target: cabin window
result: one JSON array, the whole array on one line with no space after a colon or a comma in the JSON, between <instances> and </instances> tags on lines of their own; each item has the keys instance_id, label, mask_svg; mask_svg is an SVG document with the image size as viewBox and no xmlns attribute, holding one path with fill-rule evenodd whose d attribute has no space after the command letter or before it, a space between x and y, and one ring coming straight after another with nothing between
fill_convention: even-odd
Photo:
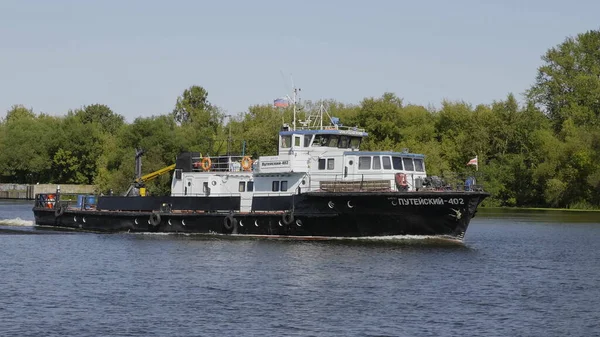
<instances>
[{"instance_id":1,"label":"cabin window","mask_svg":"<svg viewBox=\"0 0 600 337\"><path fill-rule=\"evenodd\" d=\"M288 187L288 181L281 181L280 188L281 191L287 191Z\"/></svg>"},{"instance_id":2,"label":"cabin window","mask_svg":"<svg viewBox=\"0 0 600 337\"><path fill-rule=\"evenodd\" d=\"M424 168L423 159L418 159L416 158L414 159L415 171L420 172L424 172Z\"/></svg>"},{"instance_id":3,"label":"cabin window","mask_svg":"<svg viewBox=\"0 0 600 337\"><path fill-rule=\"evenodd\" d=\"M341 148L348 148L349 142L349 137L347 136L341 136L338 147Z\"/></svg>"},{"instance_id":4,"label":"cabin window","mask_svg":"<svg viewBox=\"0 0 600 337\"><path fill-rule=\"evenodd\" d=\"M290 148L291 146L291 135L286 135L288 136L281 136L281 148Z\"/></svg>"},{"instance_id":5,"label":"cabin window","mask_svg":"<svg viewBox=\"0 0 600 337\"><path fill-rule=\"evenodd\" d=\"M203 182L203 192L205 193L207 192L209 188L208 186L208 182Z\"/></svg>"},{"instance_id":6,"label":"cabin window","mask_svg":"<svg viewBox=\"0 0 600 337\"><path fill-rule=\"evenodd\" d=\"M406 171L414 171L414 168L412 158L402 158L404 166Z\"/></svg>"},{"instance_id":7,"label":"cabin window","mask_svg":"<svg viewBox=\"0 0 600 337\"><path fill-rule=\"evenodd\" d=\"M239 186L238 191L241 192L245 192L246 186L245 182L241 181L243 182L239 182Z\"/></svg>"},{"instance_id":8,"label":"cabin window","mask_svg":"<svg viewBox=\"0 0 600 337\"><path fill-rule=\"evenodd\" d=\"M296 147L300 147L301 145L301 137L299 136L294 136L294 146Z\"/></svg>"},{"instance_id":9,"label":"cabin window","mask_svg":"<svg viewBox=\"0 0 600 337\"><path fill-rule=\"evenodd\" d=\"M380 156L373 156L373 164L372 168L375 170L379 170L381 169L381 165Z\"/></svg>"},{"instance_id":10,"label":"cabin window","mask_svg":"<svg viewBox=\"0 0 600 337\"><path fill-rule=\"evenodd\" d=\"M396 156L392 157L392 161L394 170L403 170L402 162L402 158L400 157L394 157Z\"/></svg>"},{"instance_id":11,"label":"cabin window","mask_svg":"<svg viewBox=\"0 0 600 337\"><path fill-rule=\"evenodd\" d=\"M390 170L392 168L391 165L391 161L389 156L383 156L382 158L383 164L383 168L387 170Z\"/></svg>"},{"instance_id":12,"label":"cabin window","mask_svg":"<svg viewBox=\"0 0 600 337\"><path fill-rule=\"evenodd\" d=\"M304 147L309 147L311 143L312 135L305 135L304 138Z\"/></svg>"},{"instance_id":13,"label":"cabin window","mask_svg":"<svg viewBox=\"0 0 600 337\"><path fill-rule=\"evenodd\" d=\"M318 160L318 169L321 170L325 170L326 164L326 159L321 158L321 159Z\"/></svg>"},{"instance_id":14,"label":"cabin window","mask_svg":"<svg viewBox=\"0 0 600 337\"><path fill-rule=\"evenodd\" d=\"M313 140L312 146L325 146L327 142L327 137L323 135L315 135L315 136Z\"/></svg>"},{"instance_id":15,"label":"cabin window","mask_svg":"<svg viewBox=\"0 0 600 337\"><path fill-rule=\"evenodd\" d=\"M247 190L248 192L252 192L253 191L254 183L253 181L249 181L248 183L247 181Z\"/></svg>"},{"instance_id":16,"label":"cabin window","mask_svg":"<svg viewBox=\"0 0 600 337\"><path fill-rule=\"evenodd\" d=\"M369 156L362 156L360 157L359 158L359 170L369 170L371 167L371 157Z\"/></svg>"},{"instance_id":17,"label":"cabin window","mask_svg":"<svg viewBox=\"0 0 600 337\"><path fill-rule=\"evenodd\" d=\"M329 170L333 170L334 168L334 160L333 158L329 158L328 160L327 158L327 169Z\"/></svg>"},{"instance_id":18,"label":"cabin window","mask_svg":"<svg viewBox=\"0 0 600 337\"><path fill-rule=\"evenodd\" d=\"M350 147L354 149L358 149L361 141L362 140L358 137L352 137L350 141Z\"/></svg>"},{"instance_id":19,"label":"cabin window","mask_svg":"<svg viewBox=\"0 0 600 337\"><path fill-rule=\"evenodd\" d=\"M274 192L278 192L279 190L279 181L273 181L272 184L272 191Z\"/></svg>"},{"instance_id":20,"label":"cabin window","mask_svg":"<svg viewBox=\"0 0 600 337\"><path fill-rule=\"evenodd\" d=\"M338 145L339 137L335 135L331 135L328 142L328 147L337 147Z\"/></svg>"}]
</instances>

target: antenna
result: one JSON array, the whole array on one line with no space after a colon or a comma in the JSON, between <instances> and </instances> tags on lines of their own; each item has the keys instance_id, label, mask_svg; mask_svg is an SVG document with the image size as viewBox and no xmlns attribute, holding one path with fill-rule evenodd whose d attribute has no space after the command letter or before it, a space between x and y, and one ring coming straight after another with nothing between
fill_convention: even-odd
<instances>
[{"instance_id":1,"label":"antenna","mask_svg":"<svg viewBox=\"0 0 600 337\"><path fill-rule=\"evenodd\" d=\"M295 131L296 129L296 113L297 111L296 106L297 102L298 94L301 90L300 88L296 88L294 84L292 75L290 75L292 85L293 89L293 97L292 101L293 107L293 115L292 130Z\"/></svg>"}]
</instances>

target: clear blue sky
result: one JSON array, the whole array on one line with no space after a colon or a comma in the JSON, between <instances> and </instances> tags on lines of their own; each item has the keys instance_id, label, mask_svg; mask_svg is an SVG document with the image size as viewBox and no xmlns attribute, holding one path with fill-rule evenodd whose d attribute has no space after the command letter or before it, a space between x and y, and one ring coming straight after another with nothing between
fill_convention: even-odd
<instances>
[{"instance_id":1,"label":"clear blue sky","mask_svg":"<svg viewBox=\"0 0 600 337\"><path fill-rule=\"evenodd\" d=\"M87 104L104 103L130 121L137 117L169 113L184 89L197 83L209 91L209 100L229 113L244 112L250 105L267 103L287 93L281 73L292 74L296 85L302 88L304 99L332 98L347 103L356 103L368 96L379 96L386 91L393 92L411 103L438 106L443 99L462 100L475 104L503 99L510 91L520 96L534 81L541 55L549 48L578 33L600 28L600 1L514 0L449 1L443 0L419 1L382 0L360 1L279 1L271 0L239 1L171 1L1 0L0 5L0 118L14 104L23 104L37 111L58 115Z\"/></svg>"}]
</instances>

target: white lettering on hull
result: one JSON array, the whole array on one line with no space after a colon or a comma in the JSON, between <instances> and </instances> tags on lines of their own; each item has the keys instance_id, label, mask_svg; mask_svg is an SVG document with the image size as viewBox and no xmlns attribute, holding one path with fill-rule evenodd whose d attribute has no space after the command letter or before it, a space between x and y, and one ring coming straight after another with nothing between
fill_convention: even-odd
<instances>
[{"instance_id":1,"label":"white lettering on hull","mask_svg":"<svg viewBox=\"0 0 600 337\"><path fill-rule=\"evenodd\" d=\"M390 198L391 202L393 206L419 206L442 205L448 204L453 205L464 205L464 198L454 198L444 199L441 197L437 198Z\"/></svg>"}]
</instances>

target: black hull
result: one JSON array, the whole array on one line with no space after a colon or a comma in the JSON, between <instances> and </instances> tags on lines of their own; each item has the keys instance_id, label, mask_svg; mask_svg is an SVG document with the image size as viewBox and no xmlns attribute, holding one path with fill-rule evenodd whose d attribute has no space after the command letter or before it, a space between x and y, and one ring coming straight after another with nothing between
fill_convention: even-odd
<instances>
[{"instance_id":1,"label":"black hull","mask_svg":"<svg viewBox=\"0 0 600 337\"><path fill-rule=\"evenodd\" d=\"M275 203L274 197L254 199L252 208L261 210L244 213L230 209L220 209L212 200L209 209L198 207L194 210L189 210L189 200L174 198L158 198L154 200L150 197L108 198L113 200L103 205L119 204L121 210L110 209L94 210L66 209L62 213L50 208L34 207L35 220L37 225L62 227L93 231L122 232L159 232L250 235L283 237L369 237L407 235L446 236L462 240L479 203L489 194L481 192L333 193L318 192L301 194L284 199L278 197ZM141 202L155 204L170 200L170 211L161 212L148 210L137 211L127 210L133 207L142 208ZM195 205L203 205L202 200L207 198L197 197ZM180 203L187 204L188 210L182 210ZM274 206L269 210L269 204Z\"/></svg>"}]
</instances>

